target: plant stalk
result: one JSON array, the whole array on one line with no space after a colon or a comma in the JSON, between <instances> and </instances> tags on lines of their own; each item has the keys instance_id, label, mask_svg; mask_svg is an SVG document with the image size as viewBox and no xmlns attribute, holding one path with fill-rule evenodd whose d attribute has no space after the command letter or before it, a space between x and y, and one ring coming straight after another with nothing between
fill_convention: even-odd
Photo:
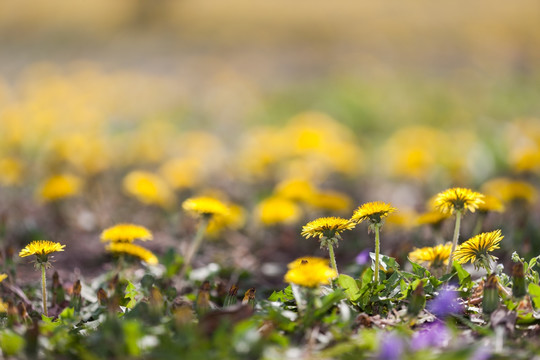
<instances>
[{"instance_id":1,"label":"plant stalk","mask_svg":"<svg viewBox=\"0 0 540 360\"><path fill-rule=\"evenodd\" d=\"M41 267L42 277L42 290L43 310L43 314L48 317L47 300L46 280L46 268L44 264L41 264L40 267Z\"/></svg>"},{"instance_id":2,"label":"plant stalk","mask_svg":"<svg viewBox=\"0 0 540 360\"><path fill-rule=\"evenodd\" d=\"M377 224L375 227L375 261L374 276L374 280L376 284L379 284L379 267L380 247L380 225Z\"/></svg>"},{"instance_id":3,"label":"plant stalk","mask_svg":"<svg viewBox=\"0 0 540 360\"><path fill-rule=\"evenodd\" d=\"M197 231L195 235L194 239L184 259L184 263L182 269L180 273L180 277L182 279L191 263L192 259L196 253L202 243L209 221L208 217L204 216L202 218Z\"/></svg>"},{"instance_id":4,"label":"plant stalk","mask_svg":"<svg viewBox=\"0 0 540 360\"><path fill-rule=\"evenodd\" d=\"M328 249L331 263L332 268L335 270L337 275L339 276L339 272L338 271L336 262L335 257L333 246L330 242L328 245Z\"/></svg>"},{"instance_id":5,"label":"plant stalk","mask_svg":"<svg viewBox=\"0 0 540 360\"><path fill-rule=\"evenodd\" d=\"M453 265L453 258L454 252L457 246L459 235L462 212L457 210L456 215L456 220L453 238L452 246L448 264L446 271L447 275L451 270Z\"/></svg>"}]
</instances>

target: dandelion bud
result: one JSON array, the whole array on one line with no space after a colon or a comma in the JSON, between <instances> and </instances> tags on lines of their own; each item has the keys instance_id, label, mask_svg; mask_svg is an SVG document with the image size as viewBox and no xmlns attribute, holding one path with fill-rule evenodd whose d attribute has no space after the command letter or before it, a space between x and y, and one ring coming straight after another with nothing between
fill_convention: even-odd
<instances>
[{"instance_id":1,"label":"dandelion bud","mask_svg":"<svg viewBox=\"0 0 540 360\"><path fill-rule=\"evenodd\" d=\"M243 299L242 302L243 305L249 304L250 305L253 307L255 306L255 292L256 292L255 288L250 288L245 294Z\"/></svg>"},{"instance_id":2,"label":"dandelion bud","mask_svg":"<svg viewBox=\"0 0 540 360\"><path fill-rule=\"evenodd\" d=\"M12 259L15 253L15 250L13 246L8 246L5 250L6 261Z\"/></svg>"},{"instance_id":3,"label":"dandelion bud","mask_svg":"<svg viewBox=\"0 0 540 360\"><path fill-rule=\"evenodd\" d=\"M512 292L514 297L519 298L525 296L527 291L526 289L526 285L524 276L523 265L520 261L512 265L512 282L513 280L512 288Z\"/></svg>"},{"instance_id":4,"label":"dandelion bud","mask_svg":"<svg viewBox=\"0 0 540 360\"><path fill-rule=\"evenodd\" d=\"M34 319L31 326L28 327L25 334L25 338L26 342L25 351L28 358L37 358L38 352L38 340L40 332L39 329L39 324L38 320Z\"/></svg>"},{"instance_id":5,"label":"dandelion bud","mask_svg":"<svg viewBox=\"0 0 540 360\"><path fill-rule=\"evenodd\" d=\"M488 315L495 311L499 305L498 284L498 280L496 274L492 274L488 276L488 277L484 286L483 299L482 305L483 307L483 313Z\"/></svg>"},{"instance_id":6,"label":"dandelion bud","mask_svg":"<svg viewBox=\"0 0 540 360\"><path fill-rule=\"evenodd\" d=\"M108 303L108 297L104 289L103 288L99 288L97 292L98 303L103 306L106 306Z\"/></svg>"},{"instance_id":7,"label":"dandelion bud","mask_svg":"<svg viewBox=\"0 0 540 360\"><path fill-rule=\"evenodd\" d=\"M58 272L56 271L55 271L52 278L52 305L53 307L58 304L62 304L65 300L65 294L64 289L60 281Z\"/></svg>"},{"instance_id":8,"label":"dandelion bud","mask_svg":"<svg viewBox=\"0 0 540 360\"><path fill-rule=\"evenodd\" d=\"M238 300L237 297L238 290L238 286L236 285L232 285L224 301L224 307L227 307L236 304Z\"/></svg>"},{"instance_id":9,"label":"dandelion bud","mask_svg":"<svg viewBox=\"0 0 540 360\"><path fill-rule=\"evenodd\" d=\"M150 302L153 306L157 307L161 307L163 304L163 296L162 294L157 287L152 287L150 293Z\"/></svg>"},{"instance_id":10,"label":"dandelion bud","mask_svg":"<svg viewBox=\"0 0 540 360\"><path fill-rule=\"evenodd\" d=\"M73 288L72 296L70 306L74 308L75 311L80 311L81 305L82 304L81 293L82 288L80 280L78 280L74 283Z\"/></svg>"},{"instance_id":11,"label":"dandelion bud","mask_svg":"<svg viewBox=\"0 0 540 360\"><path fill-rule=\"evenodd\" d=\"M191 306L187 305L188 304L184 304L177 307L174 307L172 310L175 325L177 328L181 328L193 322L194 318Z\"/></svg>"},{"instance_id":12,"label":"dandelion bud","mask_svg":"<svg viewBox=\"0 0 540 360\"><path fill-rule=\"evenodd\" d=\"M195 306L196 310L199 315L202 315L207 312L210 308L210 285L209 281L205 281L201 286L198 293Z\"/></svg>"}]
</instances>

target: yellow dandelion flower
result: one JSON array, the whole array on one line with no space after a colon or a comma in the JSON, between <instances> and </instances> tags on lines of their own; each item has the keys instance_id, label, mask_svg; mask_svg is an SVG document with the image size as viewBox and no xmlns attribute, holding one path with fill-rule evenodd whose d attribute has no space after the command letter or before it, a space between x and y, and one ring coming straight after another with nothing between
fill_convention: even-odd
<instances>
[{"instance_id":1,"label":"yellow dandelion flower","mask_svg":"<svg viewBox=\"0 0 540 360\"><path fill-rule=\"evenodd\" d=\"M196 185L202 176L203 168L203 164L199 159L193 158L177 158L166 161L160 168L160 173L173 189L177 189L190 188Z\"/></svg>"},{"instance_id":2,"label":"yellow dandelion flower","mask_svg":"<svg viewBox=\"0 0 540 360\"><path fill-rule=\"evenodd\" d=\"M144 171L133 171L126 175L123 181L123 187L127 194L131 195L144 204L153 205L157 205L166 208L171 207L174 203L175 199L175 195L165 182L165 181L158 176L152 173Z\"/></svg>"},{"instance_id":3,"label":"yellow dandelion flower","mask_svg":"<svg viewBox=\"0 0 540 360\"><path fill-rule=\"evenodd\" d=\"M349 220L337 217L323 217L312 221L305 225L302 229L302 236L307 238L314 237L325 238L330 239L335 237L340 238L340 235L343 231L352 229L357 225Z\"/></svg>"},{"instance_id":4,"label":"yellow dandelion flower","mask_svg":"<svg viewBox=\"0 0 540 360\"><path fill-rule=\"evenodd\" d=\"M152 233L145 227L133 224L125 223L121 223L108 228L104 230L101 234L100 238L102 242L132 242L138 239L144 241L153 239Z\"/></svg>"},{"instance_id":5,"label":"yellow dandelion flower","mask_svg":"<svg viewBox=\"0 0 540 360\"><path fill-rule=\"evenodd\" d=\"M537 190L530 183L523 181L513 180L506 178L497 178L485 183L482 187L485 193L496 197L505 203L522 200L530 204L534 203L538 196Z\"/></svg>"},{"instance_id":6,"label":"yellow dandelion flower","mask_svg":"<svg viewBox=\"0 0 540 360\"><path fill-rule=\"evenodd\" d=\"M382 220L390 214L396 211L397 209L386 203L379 201L362 204L357 210L355 210L351 219L353 221L360 223L365 220L369 220L373 224L378 224L382 222Z\"/></svg>"},{"instance_id":7,"label":"yellow dandelion flower","mask_svg":"<svg viewBox=\"0 0 540 360\"><path fill-rule=\"evenodd\" d=\"M65 245L61 245L60 243L44 240L38 240L32 242L20 251L19 257L24 257L32 255L42 256L47 255L53 252L65 251L64 250Z\"/></svg>"},{"instance_id":8,"label":"yellow dandelion flower","mask_svg":"<svg viewBox=\"0 0 540 360\"><path fill-rule=\"evenodd\" d=\"M391 231L395 231L401 229L409 229L415 225L416 219L418 215L414 210L410 209L400 209L400 211L396 213L389 214L385 221L386 221L386 225L387 229Z\"/></svg>"},{"instance_id":9,"label":"yellow dandelion flower","mask_svg":"<svg viewBox=\"0 0 540 360\"><path fill-rule=\"evenodd\" d=\"M450 214L441 213L440 211L429 211L419 215L416 219L416 224L419 225L425 225L429 224L430 225L437 226L441 224L442 222L450 217Z\"/></svg>"},{"instance_id":10,"label":"yellow dandelion flower","mask_svg":"<svg viewBox=\"0 0 540 360\"><path fill-rule=\"evenodd\" d=\"M450 188L438 194L434 202L436 208L443 213L465 212L468 210L472 212L475 212L483 201L484 195L466 188Z\"/></svg>"},{"instance_id":11,"label":"yellow dandelion flower","mask_svg":"<svg viewBox=\"0 0 540 360\"><path fill-rule=\"evenodd\" d=\"M499 248L500 241L505 237L501 235L501 230L495 230L495 231L479 234L471 238L459 246L454 253L453 258L457 262L462 264L471 261L477 268L479 265L488 266L491 259L497 259L488 253Z\"/></svg>"},{"instance_id":12,"label":"yellow dandelion flower","mask_svg":"<svg viewBox=\"0 0 540 360\"><path fill-rule=\"evenodd\" d=\"M281 182L276 186L275 193L279 196L290 200L299 201L309 201L313 196L315 192L315 188L313 184L307 180L303 179L289 179Z\"/></svg>"},{"instance_id":13,"label":"yellow dandelion flower","mask_svg":"<svg viewBox=\"0 0 540 360\"><path fill-rule=\"evenodd\" d=\"M80 171L90 174L95 174L104 171L110 164L110 155L107 150L105 141L99 136L95 134L90 134L72 133L58 138L53 141L52 147L59 159L67 162L73 165Z\"/></svg>"},{"instance_id":14,"label":"yellow dandelion flower","mask_svg":"<svg viewBox=\"0 0 540 360\"><path fill-rule=\"evenodd\" d=\"M234 229L239 229L244 226L246 219L246 213L243 207L235 204L229 204L229 211L226 215L222 215L214 216L208 224L207 233L212 236L217 236L222 230L227 228Z\"/></svg>"},{"instance_id":15,"label":"yellow dandelion flower","mask_svg":"<svg viewBox=\"0 0 540 360\"><path fill-rule=\"evenodd\" d=\"M285 273L284 281L290 283L305 287L314 288L323 285L331 284L331 280L337 277L337 272L321 261L312 261L302 262L300 258L298 266L290 268L286 274Z\"/></svg>"},{"instance_id":16,"label":"yellow dandelion flower","mask_svg":"<svg viewBox=\"0 0 540 360\"><path fill-rule=\"evenodd\" d=\"M213 216L227 216L230 211L229 207L219 200L213 197L201 196L187 199L183 202L182 207L185 211L197 217L200 216L212 217Z\"/></svg>"},{"instance_id":17,"label":"yellow dandelion flower","mask_svg":"<svg viewBox=\"0 0 540 360\"><path fill-rule=\"evenodd\" d=\"M82 186L82 180L77 176L69 174L60 174L48 178L40 185L37 191L37 195L40 200L44 202L50 202L74 196L80 193Z\"/></svg>"},{"instance_id":18,"label":"yellow dandelion flower","mask_svg":"<svg viewBox=\"0 0 540 360\"><path fill-rule=\"evenodd\" d=\"M302 210L296 203L290 200L276 196L272 196L263 200L257 205L256 212L259 219L263 224L269 226L279 224L291 224L297 222L302 215Z\"/></svg>"},{"instance_id":19,"label":"yellow dandelion flower","mask_svg":"<svg viewBox=\"0 0 540 360\"><path fill-rule=\"evenodd\" d=\"M132 256L137 257L148 264L153 265L158 264L158 260L156 256L152 252L148 250L143 247L130 243L120 242L112 243L107 245L106 250L110 252L115 253L127 254Z\"/></svg>"},{"instance_id":20,"label":"yellow dandelion flower","mask_svg":"<svg viewBox=\"0 0 540 360\"><path fill-rule=\"evenodd\" d=\"M0 158L0 186L12 186L20 184L22 182L23 172L23 167L21 161L15 158L11 157L6 157L4 158Z\"/></svg>"},{"instance_id":21,"label":"yellow dandelion flower","mask_svg":"<svg viewBox=\"0 0 540 360\"><path fill-rule=\"evenodd\" d=\"M322 264L328 266L329 264L329 260L327 259L322 258L318 257L305 256L297 259L289 263L288 266L289 270L308 263L315 264Z\"/></svg>"},{"instance_id":22,"label":"yellow dandelion flower","mask_svg":"<svg viewBox=\"0 0 540 360\"><path fill-rule=\"evenodd\" d=\"M520 172L533 171L538 171L540 168L540 145L534 143L534 145L520 149L516 150L511 157L511 162L516 170Z\"/></svg>"},{"instance_id":23,"label":"yellow dandelion flower","mask_svg":"<svg viewBox=\"0 0 540 360\"><path fill-rule=\"evenodd\" d=\"M479 206L478 210L482 212L503 212L505 211L505 207L501 200L494 196L489 195L485 195L484 200L484 202Z\"/></svg>"},{"instance_id":24,"label":"yellow dandelion flower","mask_svg":"<svg viewBox=\"0 0 540 360\"><path fill-rule=\"evenodd\" d=\"M382 155L385 159L384 166L389 173L394 176L425 180L439 165L444 146L448 141L448 136L439 130L428 127L418 127L416 126L403 128L395 132L386 142L382 148Z\"/></svg>"},{"instance_id":25,"label":"yellow dandelion flower","mask_svg":"<svg viewBox=\"0 0 540 360\"><path fill-rule=\"evenodd\" d=\"M418 248L409 253L408 257L414 262L420 263L427 264L432 268L437 268L447 264L450 256L452 246L451 242L433 247L428 247Z\"/></svg>"},{"instance_id":26,"label":"yellow dandelion flower","mask_svg":"<svg viewBox=\"0 0 540 360\"><path fill-rule=\"evenodd\" d=\"M8 275L3 273L1 274L0 275L0 283L8 277Z\"/></svg>"},{"instance_id":27,"label":"yellow dandelion flower","mask_svg":"<svg viewBox=\"0 0 540 360\"><path fill-rule=\"evenodd\" d=\"M328 190L326 191L320 191L316 192L308 199L308 203L312 206L321 209L335 211L350 211L352 202L349 196L337 191Z\"/></svg>"},{"instance_id":28,"label":"yellow dandelion flower","mask_svg":"<svg viewBox=\"0 0 540 360\"><path fill-rule=\"evenodd\" d=\"M0 301L0 313L6 313L8 311L9 305L1 300Z\"/></svg>"}]
</instances>

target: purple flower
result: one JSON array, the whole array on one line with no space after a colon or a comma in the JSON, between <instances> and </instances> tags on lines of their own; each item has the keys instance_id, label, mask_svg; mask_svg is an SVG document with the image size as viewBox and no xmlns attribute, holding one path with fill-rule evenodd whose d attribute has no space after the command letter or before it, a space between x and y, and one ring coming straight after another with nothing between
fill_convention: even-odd
<instances>
[{"instance_id":1,"label":"purple flower","mask_svg":"<svg viewBox=\"0 0 540 360\"><path fill-rule=\"evenodd\" d=\"M450 333L444 323L439 321L427 324L424 328L414 334L411 341L411 349L415 351L420 350L427 347L441 347L445 346L448 342L450 338Z\"/></svg>"},{"instance_id":2,"label":"purple flower","mask_svg":"<svg viewBox=\"0 0 540 360\"><path fill-rule=\"evenodd\" d=\"M490 349L486 346L479 346L474 352L469 359L472 360L486 360L490 358L492 353Z\"/></svg>"},{"instance_id":3,"label":"purple flower","mask_svg":"<svg viewBox=\"0 0 540 360\"><path fill-rule=\"evenodd\" d=\"M463 309L462 305L459 303L457 291L449 288L443 288L439 293L439 295L428 303L427 307L429 311L439 318L443 318L449 315L461 313Z\"/></svg>"},{"instance_id":4,"label":"purple flower","mask_svg":"<svg viewBox=\"0 0 540 360\"><path fill-rule=\"evenodd\" d=\"M404 343L402 338L393 333L381 333L382 336L379 354L377 358L381 360L400 360L404 352Z\"/></svg>"},{"instance_id":5,"label":"purple flower","mask_svg":"<svg viewBox=\"0 0 540 360\"><path fill-rule=\"evenodd\" d=\"M366 249L364 250L358 254L355 260L358 265L363 265L367 264L371 262L369 249Z\"/></svg>"}]
</instances>

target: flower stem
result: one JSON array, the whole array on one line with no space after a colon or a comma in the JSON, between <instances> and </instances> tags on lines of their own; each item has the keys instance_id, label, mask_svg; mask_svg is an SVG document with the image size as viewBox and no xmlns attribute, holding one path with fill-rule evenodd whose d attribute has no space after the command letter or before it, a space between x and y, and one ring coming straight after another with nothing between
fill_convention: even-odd
<instances>
[{"instance_id":1,"label":"flower stem","mask_svg":"<svg viewBox=\"0 0 540 360\"><path fill-rule=\"evenodd\" d=\"M182 279L191 263L193 257L202 243L209 221L209 218L203 217L201 220L193 241L184 259L184 263L182 269L180 273L180 277Z\"/></svg>"},{"instance_id":2,"label":"flower stem","mask_svg":"<svg viewBox=\"0 0 540 360\"><path fill-rule=\"evenodd\" d=\"M380 225L376 225L375 228L375 260L374 277L374 281L377 285L379 282L379 266L380 246Z\"/></svg>"},{"instance_id":3,"label":"flower stem","mask_svg":"<svg viewBox=\"0 0 540 360\"><path fill-rule=\"evenodd\" d=\"M40 267L41 267L42 277L42 290L43 310L43 314L46 316L48 316L47 304L47 299L46 280L46 270L45 265L42 264Z\"/></svg>"},{"instance_id":4,"label":"flower stem","mask_svg":"<svg viewBox=\"0 0 540 360\"><path fill-rule=\"evenodd\" d=\"M474 236L479 234L482 230L483 223L486 216L484 213L479 213L478 218L477 216L477 221L474 228L472 235Z\"/></svg>"},{"instance_id":5,"label":"flower stem","mask_svg":"<svg viewBox=\"0 0 540 360\"><path fill-rule=\"evenodd\" d=\"M328 249L331 263L332 268L337 272L335 273L339 275L339 273L337 267L333 246L333 245L329 243L328 245Z\"/></svg>"},{"instance_id":6,"label":"flower stem","mask_svg":"<svg viewBox=\"0 0 540 360\"><path fill-rule=\"evenodd\" d=\"M461 218L462 214L461 211L457 211L456 214L456 220L453 238L452 246L448 264L446 271L447 274L451 271L453 264L453 255L455 250L457 246L459 235Z\"/></svg>"}]
</instances>

